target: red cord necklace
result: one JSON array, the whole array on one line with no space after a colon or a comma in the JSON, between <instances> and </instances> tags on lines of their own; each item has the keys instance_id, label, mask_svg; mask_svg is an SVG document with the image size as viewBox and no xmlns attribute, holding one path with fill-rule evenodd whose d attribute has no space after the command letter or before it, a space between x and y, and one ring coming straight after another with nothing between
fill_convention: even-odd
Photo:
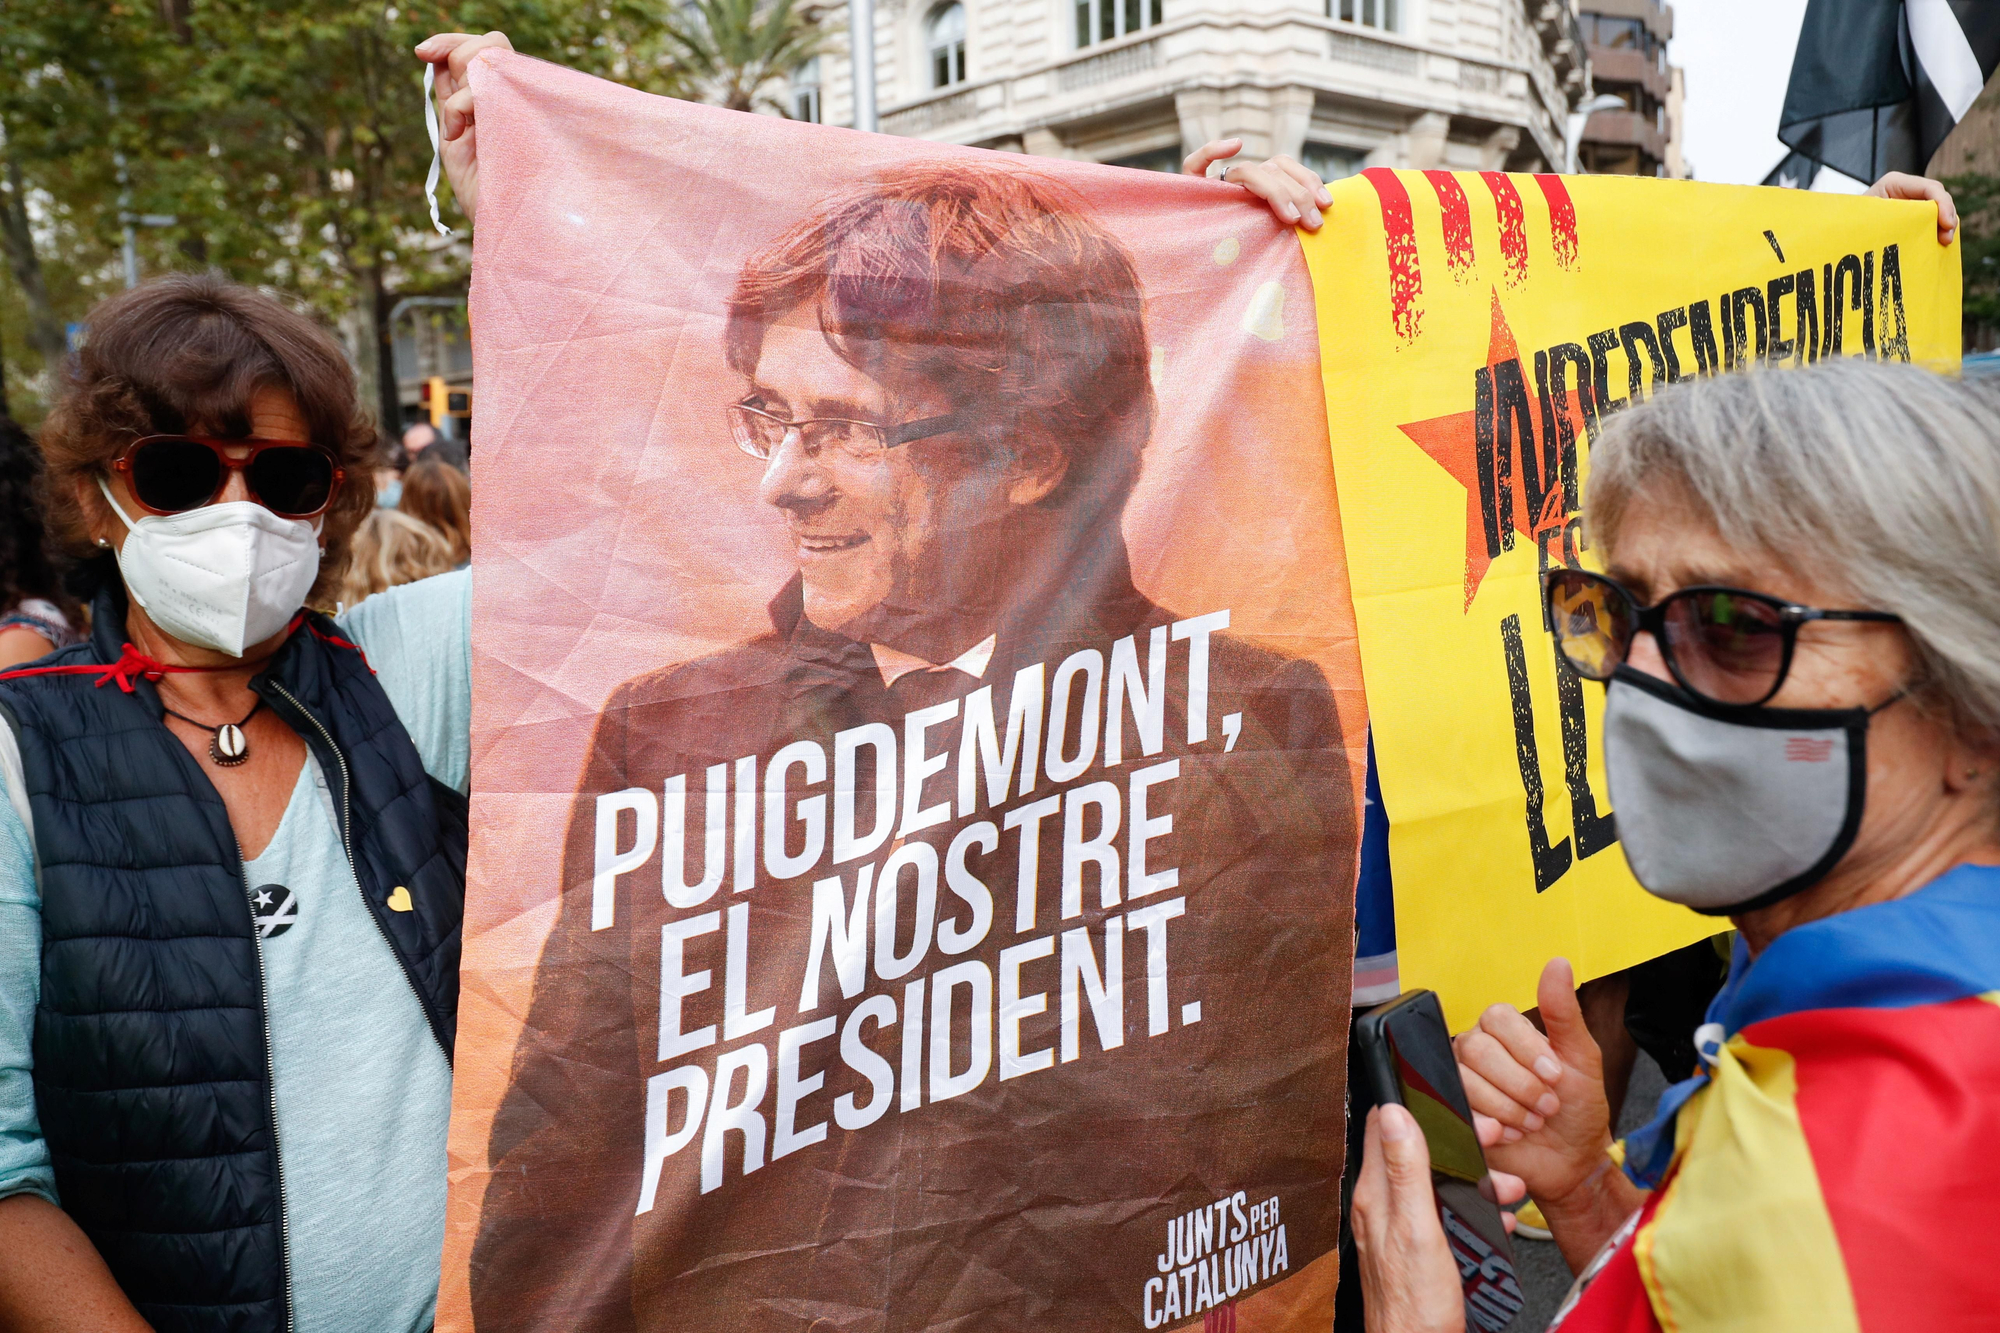
<instances>
[{"instance_id":1,"label":"red cord necklace","mask_svg":"<svg viewBox=\"0 0 2000 1333\"><path fill-rule=\"evenodd\" d=\"M0 672L0 680L46 675L71 674L97 674L93 687L99 688L114 681L123 693L134 693L134 681L141 679L156 683L169 674L207 673L242 669L246 664L240 662L207 667L166 664L150 656L128 641L123 644L120 658L115 663L88 663L58 666L18 668ZM306 614L302 609L287 626L287 635L302 625L315 637L334 646L354 650L367 665L366 656L357 645L338 635L324 633L306 620ZM259 666L268 658L246 665Z\"/></svg>"}]
</instances>

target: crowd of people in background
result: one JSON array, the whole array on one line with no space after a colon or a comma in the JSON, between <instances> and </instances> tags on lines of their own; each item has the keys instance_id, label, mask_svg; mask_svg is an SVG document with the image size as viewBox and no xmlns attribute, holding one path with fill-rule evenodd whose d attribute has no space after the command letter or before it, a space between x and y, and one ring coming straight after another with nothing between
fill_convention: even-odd
<instances>
[{"instance_id":1,"label":"crowd of people in background","mask_svg":"<svg viewBox=\"0 0 2000 1333\"><path fill-rule=\"evenodd\" d=\"M330 613L354 607L369 596L391 588L469 566L471 555L469 452L466 443L422 422L407 427L400 440L382 439L374 475L376 506L354 534L351 561L326 609ZM38 496L44 462L33 435L11 418L0 416L0 670L30 662L80 639L86 631L90 576L73 571L66 577L52 556L47 525Z\"/></svg>"},{"instance_id":2,"label":"crowd of people in background","mask_svg":"<svg viewBox=\"0 0 2000 1333\"><path fill-rule=\"evenodd\" d=\"M382 590L469 566L471 549L468 454L462 442L443 436L428 424L420 423L407 429L399 446L385 449L375 473L377 507L355 533L350 562L335 602L338 608L351 607Z\"/></svg>"}]
</instances>

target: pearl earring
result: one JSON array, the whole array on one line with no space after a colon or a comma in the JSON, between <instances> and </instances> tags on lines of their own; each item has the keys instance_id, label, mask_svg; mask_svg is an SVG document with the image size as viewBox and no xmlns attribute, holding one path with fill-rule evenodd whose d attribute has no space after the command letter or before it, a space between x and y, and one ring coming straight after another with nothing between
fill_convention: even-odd
<instances>
[{"instance_id":1,"label":"pearl earring","mask_svg":"<svg viewBox=\"0 0 2000 1333\"><path fill-rule=\"evenodd\" d=\"M96 539L96 545L101 548L108 548L110 544L107 539L106 539L100 537Z\"/></svg>"}]
</instances>

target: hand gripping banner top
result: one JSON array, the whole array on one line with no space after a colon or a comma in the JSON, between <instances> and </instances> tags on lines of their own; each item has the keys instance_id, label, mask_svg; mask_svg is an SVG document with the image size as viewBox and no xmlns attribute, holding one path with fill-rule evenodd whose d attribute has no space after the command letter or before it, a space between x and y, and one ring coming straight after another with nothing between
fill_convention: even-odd
<instances>
[{"instance_id":1,"label":"hand gripping banner top","mask_svg":"<svg viewBox=\"0 0 2000 1333\"><path fill-rule=\"evenodd\" d=\"M852 133L653 98L506 53L477 60L482 179L472 310L480 398L473 820L441 1329L982 1330L1326 1327L1335 1279L1359 790L1366 721L1322 401L1314 300L1296 240L1234 186Z\"/></svg>"},{"instance_id":2,"label":"hand gripping banner top","mask_svg":"<svg viewBox=\"0 0 2000 1333\"><path fill-rule=\"evenodd\" d=\"M1335 186L1328 227L1303 239L1320 311L1325 389L1394 876L1398 957L1403 984L1438 989L1455 1029L1497 1000L1532 1006L1538 972L1550 956L1569 956L1581 980L1620 970L1727 927L1643 893L1625 865L1602 761L1602 690L1558 666L1540 605L1539 576L1553 566L1601 567L1579 517L1593 442L1609 417L1678 380L1735 371L1780 371L1835 356L1883 357L1953 368L1959 356L1959 248L1938 245L1934 205L1634 178L1372 170Z\"/></svg>"}]
</instances>

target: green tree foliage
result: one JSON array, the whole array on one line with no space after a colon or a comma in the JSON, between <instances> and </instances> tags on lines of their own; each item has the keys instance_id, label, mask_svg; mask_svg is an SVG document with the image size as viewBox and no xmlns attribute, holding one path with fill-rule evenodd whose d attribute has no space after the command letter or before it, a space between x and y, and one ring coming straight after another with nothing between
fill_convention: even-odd
<instances>
[{"instance_id":1,"label":"green tree foliage","mask_svg":"<svg viewBox=\"0 0 2000 1333\"><path fill-rule=\"evenodd\" d=\"M135 212L149 203L119 183L119 163L144 154L159 124L157 91L171 71L171 44L158 23L135 23L128 8L93 0L48 7L31 0L0 0L0 103L0 242L13 282L0 309L0 338L17 364L35 368L63 352L65 323L95 298L101 273L116 263L121 194ZM111 108L130 104L133 113L114 117Z\"/></svg>"},{"instance_id":2,"label":"green tree foliage","mask_svg":"<svg viewBox=\"0 0 2000 1333\"><path fill-rule=\"evenodd\" d=\"M624 0L475 0L405 9L387 0L0 0L0 170L0 241L12 278L0 293L0 352L15 414L34 420L49 389L47 368L62 351L63 328L124 282L119 254L124 215L173 222L136 228L143 270L208 266L276 292L343 324L367 389L385 421L396 421L389 312L402 295L462 293L470 262L469 228L440 186L452 239L431 228L422 187L432 152L423 121L422 70L411 49L433 30L507 31L518 50L657 92L686 91L662 37L657 7Z\"/></svg>"},{"instance_id":3,"label":"green tree foliage","mask_svg":"<svg viewBox=\"0 0 2000 1333\"><path fill-rule=\"evenodd\" d=\"M769 90L797 67L828 49L817 7L792 0L695 0L688 5L661 4L659 22L667 63L682 69L701 98L739 111L770 110L790 114Z\"/></svg>"},{"instance_id":4,"label":"green tree foliage","mask_svg":"<svg viewBox=\"0 0 2000 1333\"><path fill-rule=\"evenodd\" d=\"M1964 285L1964 309L1968 344L1981 328L1989 331L2000 330L2000 176L1969 174L1945 178L1944 184L1952 192L1962 219L1961 255Z\"/></svg>"}]
</instances>

